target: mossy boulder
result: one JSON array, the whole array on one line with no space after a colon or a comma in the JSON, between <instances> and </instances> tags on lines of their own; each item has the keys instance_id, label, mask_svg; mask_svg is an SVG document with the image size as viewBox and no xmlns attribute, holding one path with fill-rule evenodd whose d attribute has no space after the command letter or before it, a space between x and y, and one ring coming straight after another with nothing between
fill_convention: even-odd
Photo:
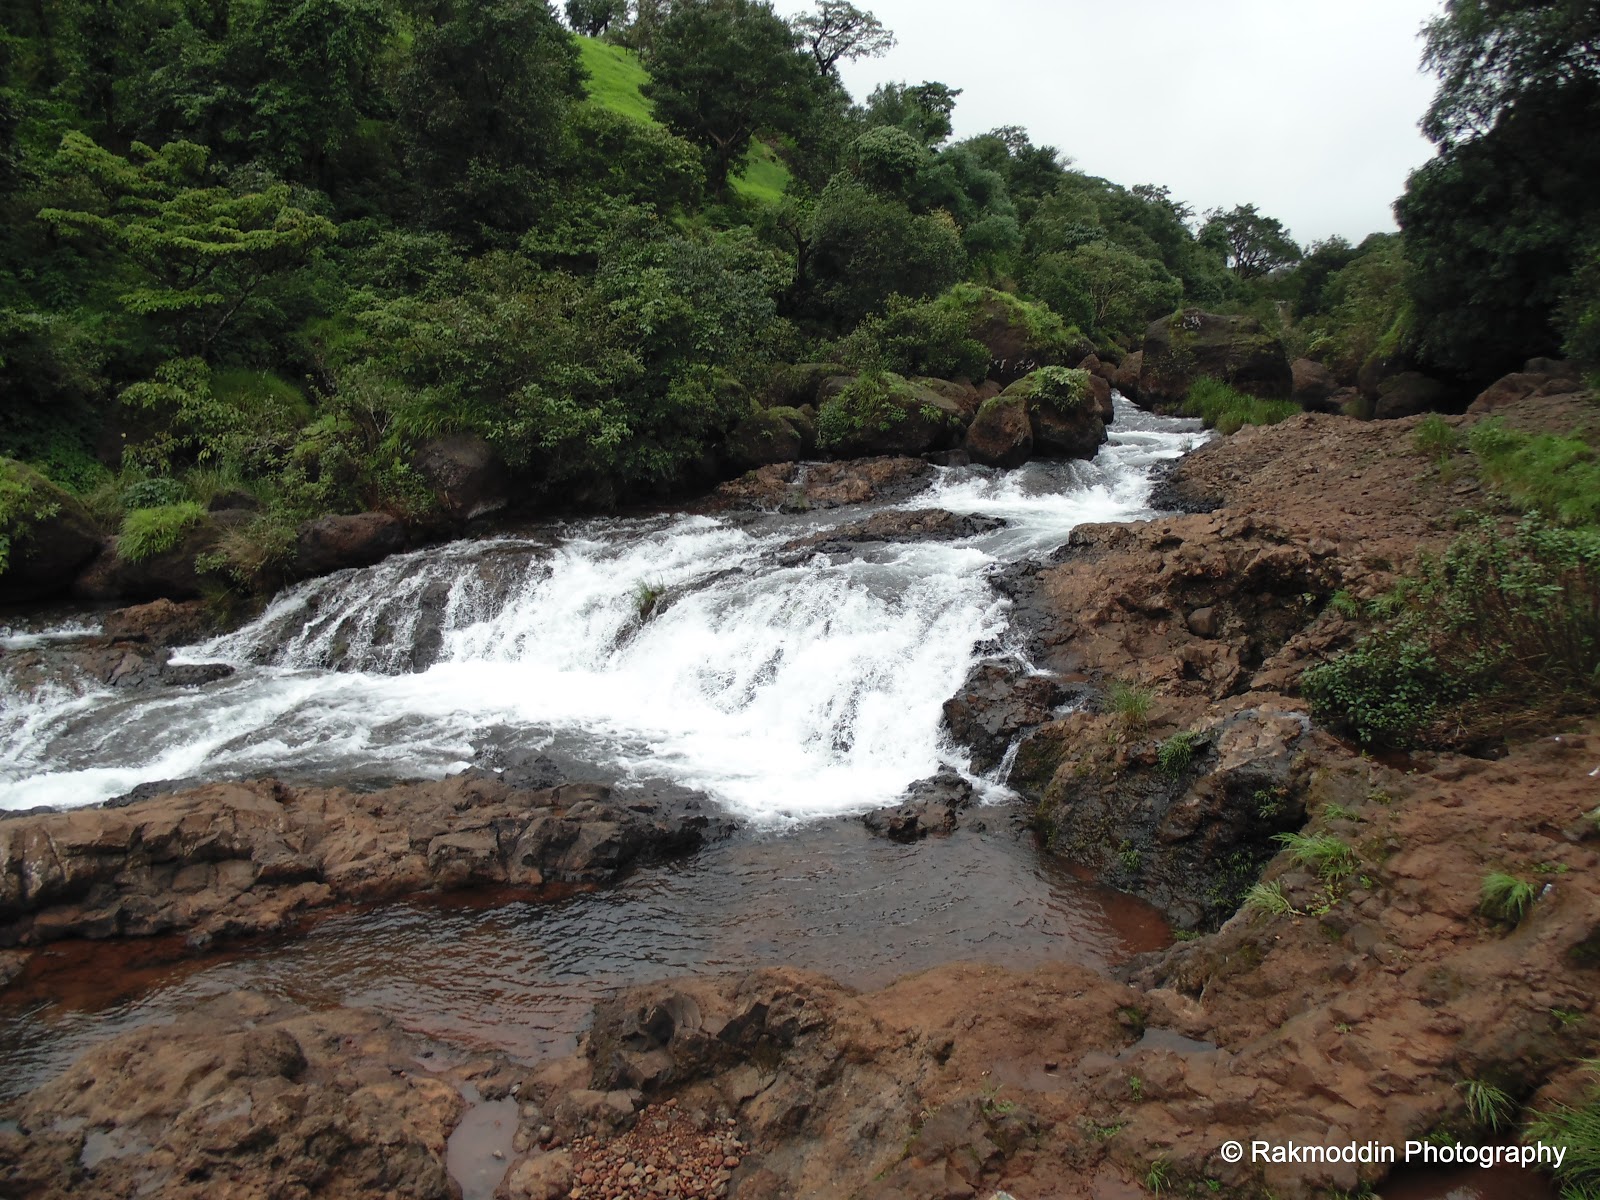
<instances>
[{"instance_id":1,"label":"mossy boulder","mask_svg":"<svg viewBox=\"0 0 1600 1200\"><path fill-rule=\"evenodd\" d=\"M1036 456L1062 458L1092 458L1107 437L1104 420L1100 416L1092 376L1086 371L1061 367L1046 367L1035 371L1007 387L1000 398L1020 398L1027 406L1033 441L1033 452Z\"/></svg>"},{"instance_id":2,"label":"mossy boulder","mask_svg":"<svg viewBox=\"0 0 1600 1200\"><path fill-rule=\"evenodd\" d=\"M815 425L804 410L792 407L773 407L746 414L728 435L723 446L723 455L729 468L740 474L766 465L799 461L814 449L816 441Z\"/></svg>"},{"instance_id":3,"label":"mossy boulder","mask_svg":"<svg viewBox=\"0 0 1600 1200\"><path fill-rule=\"evenodd\" d=\"M839 364L814 362L788 365L776 368L766 392L766 402L770 407L795 408L817 403L820 389L824 381L841 373Z\"/></svg>"},{"instance_id":4,"label":"mossy boulder","mask_svg":"<svg viewBox=\"0 0 1600 1200\"><path fill-rule=\"evenodd\" d=\"M1044 304L1024 300L1013 294L971 284L959 284L941 297L939 303L958 308L965 314L970 336L985 347L990 355L989 377L1004 385L1014 382L1039 367L1078 361L1094 349L1092 343Z\"/></svg>"},{"instance_id":5,"label":"mossy boulder","mask_svg":"<svg viewBox=\"0 0 1600 1200\"><path fill-rule=\"evenodd\" d=\"M1193 382L1203 376L1221 380L1236 390L1265 399L1288 399L1293 389L1293 374L1283 341L1253 317L1217 315L1190 308L1151 324L1147 329L1142 351L1138 401L1156 411L1170 411L1182 404Z\"/></svg>"},{"instance_id":6,"label":"mossy boulder","mask_svg":"<svg viewBox=\"0 0 1600 1200\"><path fill-rule=\"evenodd\" d=\"M185 600L198 599L205 593L206 575L196 561L215 552L222 530L217 517L207 513L198 504L182 503L135 510L125 516L121 534L106 542L101 553L80 575L73 589L80 597L96 600L150 601L158 599Z\"/></svg>"},{"instance_id":7,"label":"mossy boulder","mask_svg":"<svg viewBox=\"0 0 1600 1200\"><path fill-rule=\"evenodd\" d=\"M954 403L964 422L970 422L975 416L981 404L978 388L970 383L927 377L913 379L914 386L926 389Z\"/></svg>"},{"instance_id":8,"label":"mossy boulder","mask_svg":"<svg viewBox=\"0 0 1600 1200\"><path fill-rule=\"evenodd\" d=\"M862 375L842 384L821 405L817 420L817 446L838 459L884 455L918 455L952 446L964 425L960 404L928 388L912 383L893 373L877 372ZM829 392L836 381L830 380L823 390Z\"/></svg>"},{"instance_id":9,"label":"mossy boulder","mask_svg":"<svg viewBox=\"0 0 1600 1200\"><path fill-rule=\"evenodd\" d=\"M965 447L973 463L1000 468L1013 468L1021 465L1031 457L1033 449L1033 435L1027 400L1023 395L1008 394L994 397L984 402L966 433Z\"/></svg>"},{"instance_id":10,"label":"mossy boulder","mask_svg":"<svg viewBox=\"0 0 1600 1200\"><path fill-rule=\"evenodd\" d=\"M96 523L76 498L41 474L15 460L0 458L0 603L19 603L47 599L66 593L81 568L99 552L103 537Z\"/></svg>"}]
</instances>

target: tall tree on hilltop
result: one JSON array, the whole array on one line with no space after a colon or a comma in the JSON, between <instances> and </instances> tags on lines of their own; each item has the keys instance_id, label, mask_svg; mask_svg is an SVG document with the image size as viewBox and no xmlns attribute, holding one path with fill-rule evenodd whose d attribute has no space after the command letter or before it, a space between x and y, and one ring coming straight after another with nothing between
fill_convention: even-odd
<instances>
[{"instance_id":1,"label":"tall tree on hilltop","mask_svg":"<svg viewBox=\"0 0 1600 1200\"><path fill-rule=\"evenodd\" d=\"M703 148L708 186L714 193L723 191L734 168L743 159L757 133L789 133L801 127L815 99L815 78L790 26L761 0L679 0L659 29L647 61L652 77L642 90L653 103L657 116L678 134Z\"/></svg>"},{"instance_id":2,"label":"tall tree on hilltop","mask_svg":"<svg viewBox=\"0 0 1600 1200\"><path fill-rule=\"evenodd\" d=\"M1301 259L1303 253L1279 220L1260 214L1254 205L1240 205L1231 210L1214 209L1206 214L1207 220L1199 235L1200 242L1217 247L1226 254L1229 268L1241 279L1256 278L1280 267L1292 265Z\"/></svg>"},{"instance_id":3,"label":"tall tree on hilltop","mask_svg":"<svg viewBox=\"0 0 1600 1200\"><path fill-rule=\"evenodd\" d=\"M627 16L627 0L566 0L564 10L569 24L576 33L591 37L600 37L615 23L621 23Z\"/></svg>"},{"instance_id":4,"label":"tall tree on hilltop","mask_svg":"<svg viewBox=\"0 0 1600 1200\"><path fill-rule=\"evenodd\" d=\"M826 76L834 71L838 62L885 55L895 44L895 36L872 14L857 8L845 0L820 0L816 12L795 17L793 24L804 47L811 53L819 74Z\"/></svg>"}]
</instances>

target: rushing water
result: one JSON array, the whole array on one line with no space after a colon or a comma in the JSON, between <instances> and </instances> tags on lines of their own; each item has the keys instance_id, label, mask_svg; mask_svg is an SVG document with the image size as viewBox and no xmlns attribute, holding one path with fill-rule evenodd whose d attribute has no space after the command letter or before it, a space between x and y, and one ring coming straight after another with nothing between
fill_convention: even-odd
<instances>
[{"instance_id":1,"label":"rushing water","mask_svg":"<svg viewBox=\"0 0 1600 1200\"><path fill-rule=\"evenodd\" d=\"M1202 437L1195 423L1152 417L1120 401L1111 441L1091 463L1033 463L1020 470L945 469L925 492L900 505L1002 517L1006 528L962 541L879 545L846 555L780 553L794 538L864 516L859 506L819 516L762 515L594 520L513 537L452 543L290 588L250 626L187 651L181 661L225 661L239 668L228 680L151 695L84 686L0 697L0 808L95 804L150 780L275 774L297 780L375 781L441 775L464 766L484 739L537 747L613 780L652 776L700 789L745 819L778 824L890 802L910 782L966 757L940 735L941 703L959 687L980 651L1007 632L1006 603L985 581L991 567L1058 546L1077 523L1147 516L1151 465L1178 456ZM661 596L647 620L639 618L645 594Z\"/></svg>"}]
</instances>

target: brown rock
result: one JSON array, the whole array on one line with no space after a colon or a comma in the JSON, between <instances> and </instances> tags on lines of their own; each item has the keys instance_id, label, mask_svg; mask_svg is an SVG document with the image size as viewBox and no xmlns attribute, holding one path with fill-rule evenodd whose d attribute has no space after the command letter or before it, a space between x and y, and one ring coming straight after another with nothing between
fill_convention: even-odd
<instances>
[{"instance_id":1,"label":"brown rock","mask_svg":"<svg viewBox=\"0 0 1600 1200\"><path fill-rule=\"evenodd\" d=\"M326 517L307 522L300 527L293 562L294 573L303 576L313 576L347 568L371 565L404 548L406 540L405 527L398 519L388 513L368 512L358 514Z\"/></svg>"},{"instance_id":2,"label":"brown rock","mask_svg":"<svg viewBox=\"0 0 1600 1200\"><path fill-rule=\"evenodd\" d=\"M1291 364L1292 378L1292 389L1290 398L1306 410L1323 412L1332 411L1327 403L1337 389L1337 384L1331 371L1325 365L1302 357Z\"/></svg>"},{"instance_id":3,"label":"brown rock","mask_svg":"<svg viewBox=\"0 0 1600 1200\"><path fill-rule=\"evenodd\" d=\"M967 431L965 447L973 462L991 467L1012 468L1021 465L1031 457L1033 446L1033 433L1025 397L1018 395L1001 395L985 401Z\"/></svg>"},{"instance_id":4,"label":"brown rock","mask_svg":"<svg viewBox=\"0 0 1600 1200\"><path fill-rule=\"evenodd\" d=\"M486 440L474 434L454 434L425 443L412 457L412 467L433 491L442 509L455 520L466 521L505 508L510 498L510 477L504 462Z\"/></svg>"},{"instance_id":5,"label":"brown rock","mask_svg":"<svg viewBox=\"0 0 1600 1200\"><path fill-rule=\"evenodd\" d=\"M102 535L90 514L75 497L30 468L9 459L0 459L0 475L30 489L35 503L54 510L19 529L0 525L0 535L12 537L8 564L0 575L0 604L31 602L66 594L81 568L101 550Z\"/></svg>"},{"instance_id":6,"label":"brown rock","mask_svg":"<svg viewBox=\"0 0 1600 1200\"><path fill-rule=\"evenodd\" d=\"M1242 316L1220 316L1192 308L1150 324L1146 332L1140 367L1139 402L1160 411L1180 405L1194 380L1204 377L1216 378L1243 392L1265 398L1288 398L1293 386L1293 375L1282 341L1254 318Z\"/></svg>"},{"instance_id":7,"label":"brown rock","mask_svg":"<svg viewBox=\"0 0 1600 1200\"><path fill-rule=\"evenodd\" d=\"M1450 389L1442 382L1417 372L1412 371L1397 374L1384 379L1378 388L1378 397L1374 412L1377 419L1393 419L1438 410L1448 404L1451 398Z\"/></svg>"}]
</instances>

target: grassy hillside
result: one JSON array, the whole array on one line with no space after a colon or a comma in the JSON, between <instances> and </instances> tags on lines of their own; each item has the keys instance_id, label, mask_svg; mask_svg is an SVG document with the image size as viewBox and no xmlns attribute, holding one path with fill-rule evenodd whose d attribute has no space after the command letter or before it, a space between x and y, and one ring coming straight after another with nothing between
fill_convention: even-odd
<instances>
[{"instance_id":1,"label":"grassy hillside","mask_svg":"<svg viewBox=\"0 0 1600 1200\"><path fill-rule=\"evenodd\" d=\"M651 106L640 90L650 76L633 52L597 39L579 36L578 41L583 66L590 76L586 84L590 98L607 108L637 120L655 122ZM788 170L768 145L758 142L752 146L743 170L732 181L733 190L743 198L765 203L777 203L789 178Z\"/></svg>"}]
</instances>

